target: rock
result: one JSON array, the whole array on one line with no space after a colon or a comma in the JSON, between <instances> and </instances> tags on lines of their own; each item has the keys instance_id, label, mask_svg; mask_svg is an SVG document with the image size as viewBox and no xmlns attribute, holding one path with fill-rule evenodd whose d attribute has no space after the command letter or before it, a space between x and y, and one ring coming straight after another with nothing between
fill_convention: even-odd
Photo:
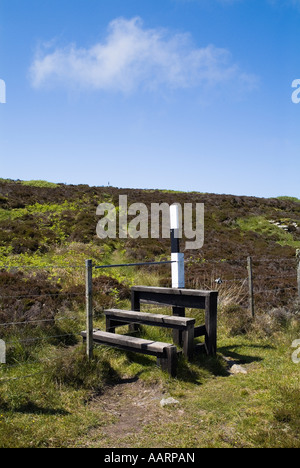
<instances>
[{"instance_id":1,"label":"rock","mask_svg":"<svg viewBox=\"0 0 300 468\"><path fill-rule=\"evenodd\" d=\"M236 364L234 364L230 367L229 371L232 375L239 374L246 374L248 373L246 369L240 365Z\"/></svg>"},{"instance_id":2,"label":"rock","mask_svg":"<svg viewBox=\"0 0 300 468\"><path fill-rule=\"evenodd\" d=\"M175 398L170 397L169 398L165 398L160 401L161 408L162 407L163 407L171 405L179 404L179 401L174 399Z\"/></svg>"},{"instance_id":3,"label":"rock","mask_svg":"<svg viewBox=\"0 0 300 468\"><path fill-rule=\"evenodd\" d=\"M228 367L228 370L229 374L233 375L240 374L248 374L247 370L239 364L238 365L238 361L236 361L231 358L230 358L223 356L223 358L226 362Z\"/></svg>"}]
</instances>

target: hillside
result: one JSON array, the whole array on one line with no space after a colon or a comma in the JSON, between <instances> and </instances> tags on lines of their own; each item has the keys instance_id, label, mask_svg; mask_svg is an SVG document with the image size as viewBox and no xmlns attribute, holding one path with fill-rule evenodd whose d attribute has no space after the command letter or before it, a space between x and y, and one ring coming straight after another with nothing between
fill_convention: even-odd
<instances>
[{"instance_id":1,"label":"hillside","mask_svg":"<svg viewBox=\"0 0 300 468\"><path fill-rule=\"evenodd\" d=\"M120 195L128 195L128 205L137 202L146 204L150 214L151 203L194 203L205 203L205 226L204 245L202 249L185 251L187 287L213 287L215 279L221 277L223 281L241 280L247 277L246 264L247 256L252 256L254 261L254 280L258 278L257 285L261 290L265 290L296 287L296 272L295 251L300 245L300 213L300 200L285 197L269 199L241 196L174 192L170 191L119 189L111 187L90 187L86 185L75 185L53 184L41 181L17 182L0 179L0 265L17 266L31 265L36 267L46 265L75 263L84 267L84 259L90 257L100 264L109 263L114 255L122 256L124 261L143 261L168 258L170 254L170 241L166 239L116 239L100 240L96 234L96 226L99 219L96 215L96 208L100 203L108 202L118 206ZM170 285L170 276L168 266L155 270L160 277L160 285ZM263 305L263 297L258 297L259 305ZM185 243L184 238L180 243L183 250ZM277 300L286 299L277 294ZM273 297L269 295L267 300L273 302Z\"/></svg>"},{"instance_id":2,"label":"hillside","mask_svg":"<svg viewBox=\"0 0 300 468\"><path fill-rule=\"evenodd\" d=\"M65 185L39 181L14 181L0 179L0 337L7 345L6 365L0 366L0 447L239 447L299 447L300 414L299 367L292 359L292 344L299 337L300 327L295 253L300 244L300 200L283 197L271 199L212 194ZM118 205L120 195L128 195L128 204L143 203L150 209L151 203L205 203L205 242L201 250L184 250L185 238L180 243L185 254L186 288L219 289L218 352L215 358L197 354L190 363L181 356L177 379L171 379L157 367L155 359L104 347L96 347L93 361L87 360L80 333L85 327L85 259L91 259L98 265L168 259L170 255L170 239L99 239L96 234L96 208L102 201ZM94 327L105 328L104 307L130 308L130 287L135 284L170 286L170 266L160 266L106 269L94 271ZM253 257L255 304L255 320L250 316L247 277L247 256ZM172 331L144 326L139 336L147 339L172 342ZM162 408L158 403L168 395L178 400L178 406ZM203 323L203 311L187 310L199 325ZM231 371L236 364L242 373L237 375Z\"/></svg>"},{"instance_id":3,"label":"hillside","mask_svg":"<svg viewBox=\"0 0 300 468\"><path fill-rule=\"evenodd\" d=\"M208 259L237 259L248 254L257 256L288 257L294 254L293 250L300 240L300 229L294 228L293 223L300 223L300 200L287 197L282 197L275 199L266 199L242 196L218 195L192 192L188 193L168 191L121 189L110 187L90 187L82 184L78 186L41 182L17 182L0 180L0 193L1 247L7 246L7 241L13 245L12 253L33 253L38 251L43 253L64 242L100 243L96 236L95 227L97 222L96 209L99 203L108 202L118 205L120 195L124 194L128 196L128 204L139 202L146 204L150 212L150 203L205 203L205 244L201 252L197 252L197 257ZM138 258L144 257L141 250L147 248L149 254L167 253L167 245L160 245L158 250L150 243L140 241L133 251ZM286 235L265 222L271 220L284 222L290 227ZM28 234L25 239L21 234ZM133 243L129 243L129 250ZM10 235L13 230L15 235Z\"/></svg>"}]
</instances>

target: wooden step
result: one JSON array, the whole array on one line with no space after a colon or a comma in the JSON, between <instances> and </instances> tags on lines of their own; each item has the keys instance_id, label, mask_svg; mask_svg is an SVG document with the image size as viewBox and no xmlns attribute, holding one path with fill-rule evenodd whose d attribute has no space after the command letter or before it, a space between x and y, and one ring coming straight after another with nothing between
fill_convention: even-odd
<instances>
[{"instance_id":1,"label":"wooden step","mask_svg":"<svg viewBox=\"0 0 300 468\"><path fill-rule=\"evenodd\" d=\"M177 366L177 349L173 344L147 340L130 336L100 331L93 331L93 341L96 343L110 346L127 351L131 351L149 355L153 355L157 357L157 362L162 368L164 370L168 371L171 376L176 376ZM86 331L82 331L81 336L86 340Z\"/></svg>"},{"instance_id":2,"label":"wooden step","mask_svg":"<svg viewBox=\"0 0 300 468\"><path fill-rule=\"evenodd\" d=\"M195 319L191 318L168 315L149 313L144 312L127 310L115 309L108 309L104 311L104 315L117 319L124 319L124 321L131 321L140 322L145 324L147 323L155 325L156 324L164 327L175 328L185 328L195 324Z\"/></svg>"},{"instance_id":3,"label":"wooden step","mask_svg":"<svg viewBox=\"0 0 300 468\"><path fill-rule=\"evenodd\" d=\"M195 332L195 336L205 336L205 344L208 355L215 356L217 349L217 320L218 298L218 291L214 290L196 290L181 288L171 288L144 286L133 286L131 289L131 310L139 311L142 304L168 305L172 307L173 311L173 315L180 316L185 316L185 308L200 309L205 310L205 326L196 327ZM182 344L181 331L175 329L173 332L173 342L177 344Z\"/></svg>"},{"instance_id":4,"label":"wooden step","mask_svg":"<svg viewBox=\"0 0 300 468\"><path fill-rule=\"evenodd\" d=\"M182 331L182 341L184 354L188 359L192 359L194 348L194 333L195 319L186 317L147 313L138 311L115 309L108 309L103 312L106 316L106 330L110 332L114 333L116 327L131 324L140 324L154 326L164 327Z\"/></svg>"}]
</instances>

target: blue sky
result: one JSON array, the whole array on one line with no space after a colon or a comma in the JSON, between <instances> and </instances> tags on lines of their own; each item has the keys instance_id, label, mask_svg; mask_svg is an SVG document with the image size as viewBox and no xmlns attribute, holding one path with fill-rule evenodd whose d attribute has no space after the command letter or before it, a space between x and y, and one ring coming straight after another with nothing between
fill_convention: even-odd
<instances>
[{"instance_id":1,"label":"blue sky","mask_svg":"<svg viewBox=\"0 0 300 468\"><path fill-rule=\"evenodd\" d=\"M0 104L0 177L25 180L38 179L74 184L105 185L127 188L166 189L269 197L283 195L299 197L300 149L300 105L292 102L292 82L300 77L300 1L294 0L0 0L0 78L6 82L6 104Z\"/></svg>"}]
</instances>

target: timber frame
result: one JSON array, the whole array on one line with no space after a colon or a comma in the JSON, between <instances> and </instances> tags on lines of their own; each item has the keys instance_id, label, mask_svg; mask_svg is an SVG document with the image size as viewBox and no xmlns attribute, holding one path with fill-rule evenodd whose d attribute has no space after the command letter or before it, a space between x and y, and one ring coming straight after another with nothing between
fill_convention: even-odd
<instances>
[{"instance_id":1,"label":"timber frame","mask_svg":"<svg viewBox=\"0 0 300 468\"><path fill-rule=\"evenodd\" d=\"M205 336L205 349L208 355L212 356L216 354L217 348L217 313L218 291L197 290L189 289L139 286L133 286L131 289L131 309L134 311L140 311L141 305L143 303L158 305L172 306L173 315L178 316L185 317L185 308L205 309L205 324L194 328L194 337ZM175 344L182 346L182 332L179 330L173 330L173 340ZM131 325L136 329L139 325Z\"/></svg>"}]
</instances>

